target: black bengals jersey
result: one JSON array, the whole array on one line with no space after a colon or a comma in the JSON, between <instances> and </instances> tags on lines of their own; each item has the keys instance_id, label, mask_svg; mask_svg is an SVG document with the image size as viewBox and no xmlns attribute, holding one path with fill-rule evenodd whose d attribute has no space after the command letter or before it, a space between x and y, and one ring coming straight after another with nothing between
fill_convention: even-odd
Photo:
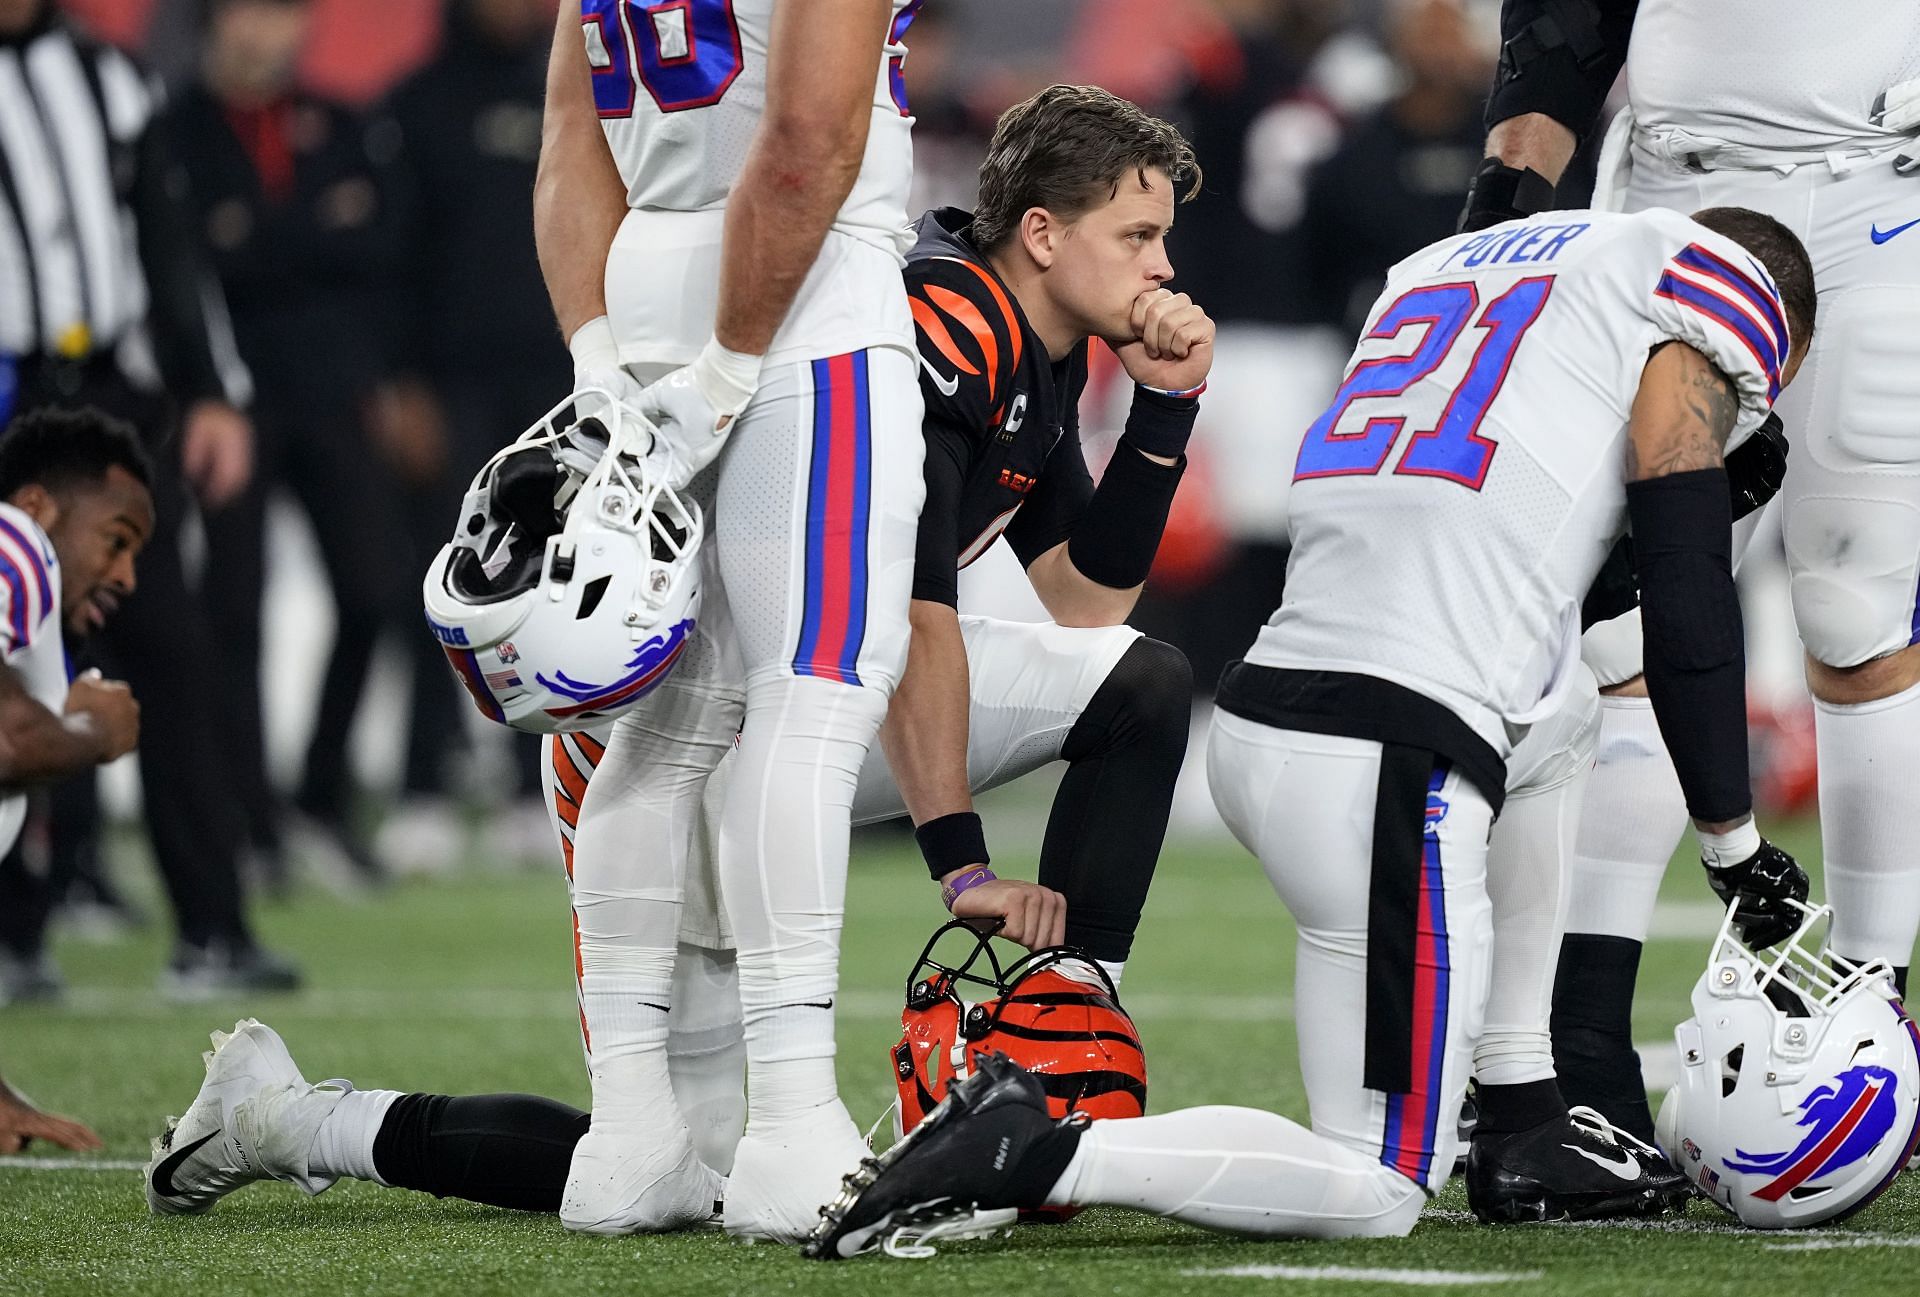
<instances>
[{"instance_id":1,"label":"black bengals jersey","mask_svg":"<svg viewBox=\"0 0 1920 1297\"><path fill-rule=\"evenodd\" d=\"M1059 362L1052 361L1013 297L970 241L971 216L955 208L930 210L920 221L904 273L919 346L924 401L926 499L919 527L913 597L955 605L958 570L980 557L1002 533L1024 566L1067 539L1095 492L1081 449L1077 408L1087 377L1087 344L1084 340Z\"/></svg>"}]
</instances>

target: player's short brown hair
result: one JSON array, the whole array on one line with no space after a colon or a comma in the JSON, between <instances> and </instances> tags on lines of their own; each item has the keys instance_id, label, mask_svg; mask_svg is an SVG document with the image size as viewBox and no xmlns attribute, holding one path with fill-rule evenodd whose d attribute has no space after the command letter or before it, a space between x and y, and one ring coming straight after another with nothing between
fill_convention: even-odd
<instances>
[{"instance_id":1,"label":"player's short brown hair","mask_svg":"<svg viewBox=\"0 0 1920 1297\"><path fill-rule=\"evenodd\" d=\"M1811 342L1817 313L1816 287L1810 259L1800 239L1780 221L1754 210L1738 207L1714 207L1692 213L1691 220L1740 244L1760 261L1774 281L1786 311L1792 343L1797 347Z\"/></svg>"},{"instance_id":2,"label":"player's short brown hair","mask_svg":"<svg viewBox=\"0 0 1920 1297\"><path fill-rule=\"evenodd\" d=\"M1181 201L1189 201L1198 191L1202 175L1190 145L1173 125L1098 87L1056 84L1007 110L999 119L979 179L979 196L973 223L973 239L983 251L991 251L1012 236L1025 212L1037 206L1069 221L1117 195L1120 184L1131 175L1146 189L1148 169L1162 170L1176 188L1188 184Z\"/></svg>"}]
</instances>

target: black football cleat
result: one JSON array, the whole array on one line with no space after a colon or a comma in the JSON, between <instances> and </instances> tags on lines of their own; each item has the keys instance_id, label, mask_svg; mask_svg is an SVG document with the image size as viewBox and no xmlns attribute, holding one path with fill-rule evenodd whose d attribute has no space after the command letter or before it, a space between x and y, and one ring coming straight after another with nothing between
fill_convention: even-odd
<instances>
[{"instance_id":1,"label":"black football cleat","mask_svg":"<svg viewBox=\"0 0 1920 1297\"><path fill-rule=\"evenodd\" d=\"M833 1261L859 1255L902 1233L928 1237L965 1237L967 1223L992 1211L1011 1224L1012 1209L1039 1207L1071 1160L1088 1119L1080 1113L1056 1121L1049 1113L1046 1093L1034 1076L999 1052L978 1060L972 1075L950 1086L947 1097L915 1128L880 1156L868 1158L844 1178L841 1195L821 1209L821 1220L801 1247L805 1257Z\"/></svg>"},{"instance_id":2,"label":"black football cleat","mask_svg":"<svg viewBox=\"0 0 1920 1297\"><path fill-rule=\"evenodd\" d=\"M1482 1223L1604 1219L1655 1216L1680 1208L1692 1193L1690 1181L1655 1148L1610 1125L1591 1109L1576 1107L1565 1117L1512 1134L1477 1133L1470 1145L1465 1176L1469 1206Z\"/></svg>"}]
</instances>

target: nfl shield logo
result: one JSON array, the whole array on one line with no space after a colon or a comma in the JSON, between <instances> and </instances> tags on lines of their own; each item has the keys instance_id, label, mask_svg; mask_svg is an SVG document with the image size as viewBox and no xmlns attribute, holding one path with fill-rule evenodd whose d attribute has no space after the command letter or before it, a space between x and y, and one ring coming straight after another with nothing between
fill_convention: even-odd
<instances>
[{"instance_id":1,"label":"nfl shield logo","mask_svg":"<svg viewBox=\"0 0 1920 1297\"><path fill-rule=\"evenodd\" d=\"M512 641L503 641L497 646L496 653L501 663L508 665L518 662L521 656Z\"/></svg>"}]
</instances>

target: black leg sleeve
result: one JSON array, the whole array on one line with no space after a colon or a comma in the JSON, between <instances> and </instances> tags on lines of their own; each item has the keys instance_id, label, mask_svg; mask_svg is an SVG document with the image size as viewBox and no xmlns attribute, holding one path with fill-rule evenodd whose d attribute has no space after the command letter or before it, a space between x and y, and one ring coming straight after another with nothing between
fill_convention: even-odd
<instances>
[{"instance_id":1,"label":"black leg sleeve","mask_svg":"<svg viewBox=\"0 0 1920 1297\"><path fill-rule=\"evenodd\" d=\"M1069 732L1061 753L1070 765L1056 795L1041 851L1039 882L1062 893L1067 902L1066 940L1099 960L1119 961L1127 959L1165 836L1175 783L1186 751L1194 682L1188 661L1178 648L1144 637L1128 648Z\"/></svg>"},{"instance_id":2,"label":"black leg sleeve","mask_svg":"<svg viewBox=\"0 0 1920 1297\"><path fill-rule=\"evenodd\" d=\"M1615 1125L1644 1140L1653 1140L1653 1125L1639 1059L1632 1043L1632 1009L1642 944L1618 936L1570 933L1564 938L1556 978L1551 1017L1551 1035L1559 1087L1568 1104L1590 1106Z\"/></svg>"},{"instance_id":3,"label":"black leg sleeve","mask_svg":"<svg viewBox=\"0 0 1920 1297\"><path fill-rule=\"evenodd\" d=\"M575 1146L588 1129L590 1114L557 1101L526 1094L455 1096L414 1093L399 1098L388 1110L373 1145L374 1167L389 1185L516 1210L558 1212Z\"/></svg>"}]
</instances>

